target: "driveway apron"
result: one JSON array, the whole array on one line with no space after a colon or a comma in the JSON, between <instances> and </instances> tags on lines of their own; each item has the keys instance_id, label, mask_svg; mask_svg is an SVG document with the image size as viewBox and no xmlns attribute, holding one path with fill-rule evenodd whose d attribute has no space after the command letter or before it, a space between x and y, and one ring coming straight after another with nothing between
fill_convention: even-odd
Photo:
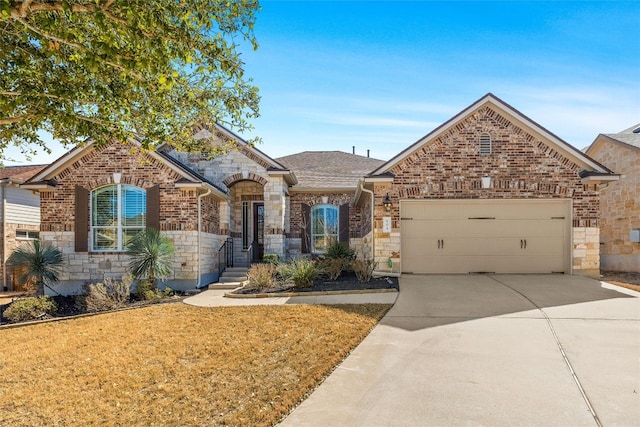
<instances>
[{"instance_id":1,"label":"driveway apron","mask_svg":"<svg viewBox=\"0 0 640 427\"><path fill-rule=\"evenodd\" d=\"M400 280L400 293L395 305L375 329L325 381L318 389L282 422L283 426L640 426L640 303L638 298L601 287L600 282L577 276L545 275L457 275L415 276L405 275Z\"/></svg>"}]
</instances>

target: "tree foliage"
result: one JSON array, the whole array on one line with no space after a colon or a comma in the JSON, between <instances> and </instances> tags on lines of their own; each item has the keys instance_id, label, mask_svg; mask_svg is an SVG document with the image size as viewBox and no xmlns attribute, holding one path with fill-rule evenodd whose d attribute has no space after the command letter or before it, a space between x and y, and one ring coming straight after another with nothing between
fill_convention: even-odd
<instances>
[{"instance_id":1,"label":"tree foliage","mask_svg":"<svg viewBox=\"0 0 640 427\"><path fill-rule=\"evenodd\" d=\"M37 131L46 130L64 144L77 144L91 138L98 147L113 139L138 138L145 149L154 149L158 143L168 143L183 151L204 151L207 139L193 139L194 132L202 126L218 123L240 132L252 129L250 120L258 116L259 91L245 75L239 51L241 42L258 49L254 33L255 15L259 8L257 0L26 0L20 1L0 0L0 155L9 144L15 145L28 155L48 148Z\"/></svg>"}]
</instances>

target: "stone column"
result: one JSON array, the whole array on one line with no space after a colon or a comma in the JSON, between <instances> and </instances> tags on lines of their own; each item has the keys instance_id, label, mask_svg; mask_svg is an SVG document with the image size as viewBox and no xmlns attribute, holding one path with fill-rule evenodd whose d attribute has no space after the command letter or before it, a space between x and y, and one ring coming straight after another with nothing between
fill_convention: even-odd
<instances>
[{"instance_id":1,"label":"stone column","mask_svg":"<svg viewBox=\"0 0 640 427\"><path fill-rule=\"evenodd\" d=\"M287 187L282 175L270 175L268 183L264 187L264 205L265 209L264 226L264 254L276 254L283 259L285 252L285 237L286 191Z\"/></svg>"}]
</instances>

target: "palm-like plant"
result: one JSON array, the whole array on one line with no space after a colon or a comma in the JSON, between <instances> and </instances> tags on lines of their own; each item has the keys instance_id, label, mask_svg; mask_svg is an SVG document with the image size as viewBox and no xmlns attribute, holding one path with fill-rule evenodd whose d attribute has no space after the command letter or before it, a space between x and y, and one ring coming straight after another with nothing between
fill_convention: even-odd
<instances>
[{"instance_id":1,"label":"palm-like plant","mask_svg":"<svg viewBox=\"0 0 640 427\"><path fill-rule=\"evenodd\" d=\"M59 281L59 276L62 270L63 256L62 251L49 243L42 243L38 240L33 240L32 242L23 244L14 250L6 263L15 271L19 272L18 279L24 283L29 282L35 284L38 295L44 295L44 286L49 287Z\"/></svg>"},{"instance_id":2,"label":"palm-like plant","mask_svg":"<svg viewBox=\"0 0 640 427\"><path fill-rule=\"evenodd\" d=\"M173 254L175 250L171 241L168 237L161 235L158 231L153 228L148 228L135 235L127 245L126 253L133 258L129 263L129 268L135 279L147 278L153 288L157 287L157 279L163 279L170 275L172 270Z\"/></svg>"}]
</instances>

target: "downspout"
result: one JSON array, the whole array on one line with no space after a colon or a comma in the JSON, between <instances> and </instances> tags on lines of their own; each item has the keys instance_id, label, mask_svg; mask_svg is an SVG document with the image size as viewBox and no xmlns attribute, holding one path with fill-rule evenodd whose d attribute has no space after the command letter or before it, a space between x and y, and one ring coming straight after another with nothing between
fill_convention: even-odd
<instances>
[{"instance_id":1,"label":"downspout","mask_svg":"<svg viewBox=\"0 0 640 427\"><path fill-rule=\"evenodd\" d=\"M197 255L197 276L198 274L196 288L200 288L202 286L201 281L201 239L202 219L201 202L203 198L211 194L211 189L208 189L206 193L199 195L197 199L198 220L197 243L198 250Z\"/></svg>"}]
</instances>

